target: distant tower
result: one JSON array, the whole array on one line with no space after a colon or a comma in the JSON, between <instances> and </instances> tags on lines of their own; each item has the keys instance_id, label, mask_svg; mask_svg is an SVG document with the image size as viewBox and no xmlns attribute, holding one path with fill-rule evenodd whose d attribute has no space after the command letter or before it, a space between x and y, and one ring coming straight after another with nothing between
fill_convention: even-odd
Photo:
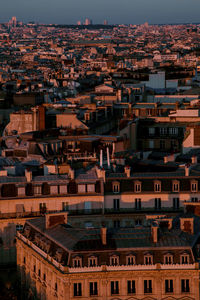
<instances>
[{"instance_id":1,"label":"distant tower","mask_svg":"<svg viewBox=\"0 0 200 300\"><path fill-rule=\"evenodd\" d=\"M92 23L92 21L88 18L86 18L85 21L85 25L91 25Z\"/></svg>"},{"instance_id":2,"label":"distant tower","mask_svg":"<svg viewBox=\"0 0 200 300\"><path fill-rule=\"evenodd\" d=\"M108 21L106 20L104 20L103 25L108 25Z\"/></svg>"},{"instance_id":3,"label":"distant tower","mask_svg":"<svg viewBox=\"0 0 200 300\"><path fill-rule=\"evenodd\" d=\"M77 21L77 25L81 26L79 25L81 25L81 21L79 21L81 20Z\"/></svg>"},{"instance_id":4,"label":"distant tower","mask_svg":"<svg viewBox=\"0 0 200 300\"><path fill-rule=\"evenodd\" d=\"M12 17L11 21L11 25L12 27L16 27L17 23L17 20L15 16L13 17Z\"/></svg>"}]
</instances>

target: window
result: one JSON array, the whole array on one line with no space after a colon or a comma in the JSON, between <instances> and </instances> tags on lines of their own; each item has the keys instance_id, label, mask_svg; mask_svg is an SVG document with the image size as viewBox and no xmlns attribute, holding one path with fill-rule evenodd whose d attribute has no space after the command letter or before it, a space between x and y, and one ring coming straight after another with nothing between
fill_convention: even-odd
<instances>
[{"instance_id":1,"label":"window","mask_svg":"<svg viewBox=\"0 0 200 300\"><path fill-rule=\"evenodd\" d=\"M120 183L118 182L113 182L113 186L112 186L114 194L115 193L119 193L120 191Z\"/></svg>"},{"instance_id":2,"label":"window","mask_svg":"<svg viewBox=\"0 0 200 300\"><path fill-rule=\"evenodd\" d=\"M173 255L169 254L168 254L164 256L164 264L173 264Z\"/></svg>"},{"instance_id":3,"label":"window","mask_svg":"<svg viewBox=\"0 0 200 300\"><path fill-rule=\"evenodd\" d=\"M172 127L174 128L169 128L169 134L172 135L177 135L178 133L178 128L176 128Z\"/></svg>"},{"instance_id":4,"label":"window","mask_svg":"<svg viewBox=\"0 0 200 300\"><path fill-rule=\"evenodd\" d=\"M21 231L23 229L23 225L19 224L17 224L16 227L16 231Z\"/></svg>"},{"instance_id":5,"label":"window","mask_svg":"<svg viewBox=\"0 0 200 300\"><path fill-rule=\"evenodd\" d=\"M26 264L26 257L23 258L23 263Z\"/></svg>"},{"instance_id":6,"label":"window","mask_svg":"<svg viewBox=\"0 0 200 300\"><path fill-rule=\"evenodd\" d=\"M33 271L35 274L36 270L36 265L34 265L33 267Z\"/></svg>"},{"instance_id":7,"label":"window","mask_svg":"<svg viewBox=\"0 0 200 300\"><path fill-rule=\"evenodd\" d=\"M171 280L165 280L165 293L173 293L173 280L169 279Z\"/></svg>"},{"instance_id":8,"label":"window","mask_svg":"<svg viewBox=\"0 0 200 300\"><path fill-rule=\"evenodd\" d=\"M86 191L86 185L84 184L79 184L78 187L78 193L85 193Z\"/></svg>"},{"instance_id":9,"label":"window","mask_svg":"<svg viewBox=\"0 0 200 300\"><path fill-rule=\"evenodd\" d=\"M119 282L117 281L111 281L111 295L118 294L119 294Z\"/></svg>"},{"instance_id":10,"label":"window","mask_svg":"<svg viewBox=\"0 0 200 300\"><path fill-rule=\"evenodd\" d=\"M120 228L120 220L114 220L114 224L113 222L114 228Z\"/></svg>"},{"instance_id":11,"label":"window","mask_svg":"<svg viewBox=\"0 0 200 300\"><path fill-rule=\"evenodd\" d=\"M135 201L135 209L140 210L141 208L141 199L140 198L136 198Z\"/></svg>"},{"instance_id":12,"label":"window","mask_svg":"<svg viewBox=\"0 0 200 300\"><path fill-rule=\"evenodd\" d=\"M167 129L166 127L162 127L164 128L160 128L160 134L162 135L166 135L168 130Z\"/></svg>"},{"instance_id":13,"label":"window","mask_svg":"<svg viewBox=\"0 0 200 300\"><path fill-rule=\"evenodd\" d=\"M94 193L95 191L95 185L93 184L88 184L87 187L87 192L90 193Z\"/></svg>"},{"instance_id":14,"label":"window","mask_svg":"<svg viewBox=\"0 0 200 300\"><path fill-rule=\"evenodd\" d=\"M44 272L43 276L43 280L46 281L46 274Z\"/></svg>"},{"instance_id":15,"label":"window","mask_svg":"<svg viewBox=\"0 0 200 300\"><path fill-rule=\"evenodd\" d=\"M150 127L149 130L149 135L153 136L155 133L155 128L154 127Z\"/></svg>"},{"instance_id":16,"label":"window","mask_svg":"<svg viewBox=\"0 0 200 300\"><path fill-rule=\"evenodd\" d=\"M134 188L135 192L141 192L141 183L140 182L137 182L134 184Z\"/></svg>"},{"instance_id":17,"label":"window","mask_svg":"<svg viewBox=\"0 0 200 300\"><path fill-rule=\"evenodd\" d=\"M180 203L179 198L173 198L173 208L175 209L179 209L179 201Z\"/></svg>"},{"instance_id":18,"label":"window","mask_svg":"<svg viewBox=\"0 0 200 300\"><path fill-rule=\"evenodd\" d=\"M82 287L81 283L74 283L74 296L82 296Z\"/></svg>"},{"instance_id":19,"label":"window","mask_svg":"<svg viewBox=\"0 0 200 300\"><path fill-rule=\"evenodd\" d=\"M188 254L184 254L180 256L180 263L183 264L189 264L189 255Z\"/></svg>"},{"instance_id":20,"label":"window","mask_svg":"<svg viewBox=\"0 0 200 300\"><path fill-rule=\"evenodd\" d=\"M111 256L110 259L110 265L114 266L119 265L119 256L115 255L113 256Z\"/></svg>"},{"instance_id":21,"label":"window","mask_svg":"<svg viewBox=\"0 0 200 300\"><path fill-rule=\"evenodd\" d=\"M98 293L97 282L91 282L89 283L90 289L90 296L98 295Z\"/></svg>"},{"instance_id":22,"label":"window","mask_svg":"<svg viewBox=\"0 0 200 300\"><path fill-rule=\"evenodd\" d=\"M130 255L126 257L126 264L129 265L135 265L135 256L134 255Z\"/></svg>"},{"instance_id":23,"label":"window","mask_svg":"<svg viewBox=\"0 0 200 300\"><path fill-rule=\"evenodd\" d=\"M144 280L144 293L152 293L152 280Z\"/></svg>"},{"instance_id":24,"label":"window","mask_svg":"<svg viewBox=\"0 0 200 300\"><path fill-rule=\"evenodd\" d=\"M62 202L62 210L64 211L68 211L69 209L69 207L68 202Z\"/></svg>"},{"instance_id":25,"label":"window","mask_svg":"<svg viewBox=\"0 0 200 300\"><path fill-rule=\"evenodd\" d=\"M140 219L136 219L135 222L135 226L141 226L142 224L142 220Z\"/></svg>"},{"instance_id":26,"label":"window","mask_svg":"<svg viewBox=\"0 0 200 300\"><path fill-rule=\"evenodd\" d=\"M183 293L187 292L190 292L189 279L182 279L181 282L181 292Z\"/></svg>"},{"instance_id":27,"label":"window","mask_svg":"<svg viewBox=\"0 0 200 300\"><path fill-rule=\"evenodd\" d=\"M128 280L127 283L127 292L128 294L132 294L136 293L135 282L135 280Z\"/></svg>"},{"instance_id":28,"label":"window","mask_svg":"<svg viewBox=\"0 0 200 300\"><path fill-rule=\"evenodd\" d=\"M113 206L114 210L119 210L120 206L120 199L113 199Z\"/></svg>"},{"instance_id":29,"label":"window","mask_svg":"<svg viewBox=\"0 0 200 300\"><path fill-rule=\"evenodd\" d=\"M161 192L161 183L159 182L154 182L154 191L157 192Z\"/></svg>"},{"instance_id":30,"label":"window","mask_svg":"<svg viewBox=\"0 0 200 300\"><path fill-rule=\"evenodd\" d=\"M55 283L55 291L57 291L58 290L57 283Z\"/></svg>"},{"instance_id":31,"label":"window","mask_svg":"<svg viewBox=\"0 0 200 300\"><path fill-rule=\"evenodd\" d=\"M41 270L39 268L38 273L39 278L41 275Z\"/></svg>"},{"instance_id":32,"label":"window","mask_svg":"<svg viewBox=\"0 0 200 300\"><path fill-rule=\"evenodd\" d=\"M79 257L75 257L77 258L73 258L72 262L73 260L73 265L74 269L76 267L82 267L82 259Z\"/></svg>"},{"instance_id":33,"label":"window","mask_svg":"<svg viewBox=\"0 0 200 300\"><path fill-rule=\"evenodd\" d=\"M198 198L196 197L192 197L191 200L191 202L198 202Z\"/></svg>"},{"instance_id":34,"label":"window","mask_svg":"<svg viewBox=\"0 0 200 300\"><path fill-rule=\"evenodd\" d=\"M171 140L171 148L172 150L176 150L177 146L177 141L175 140Z\"/></svg>"},{"instance_id":35,"label":"window","mask_svg":"<svg viewBox=\"0 0 200 300\"><path fill-rule=\"evenodd\" d=\"M161 210L161 198L155 198L155 209L159 210L160 208Z\"/></svg>"},{"instance_id":36,"label":"window","mask_svg":"<svg viewBox=\"0 0 200 300\"><path fill-rule=\"evenodd\" d=\"M160 149L165 149L165 140L160 140Z\"/></svg>"},{"instance_id":37,"label":"window","mask_svg":"<svg viewBox=\"0 0 200 300\"><path fill-rule=\"evenodd\" d=\"M179 192L179 182L177 181L173 181L172 186L172 191L175 192Z\"/></svg>"},{"instance_id":38,"label":"window","mask_svg":"<svg viewBox=\"0 0 200 300\"><path fill-rule=\"evenodd\" d=\"M191 185L191 192L197 192L197 182L192 182Z\"/></svg>"},{"instance_id":39,"label":"window","mask_svg":"<svg viewBox=\"0 0 200 300\"><path fill-rule=\"evenodd\" d=\"M152 255L148 254L144 256L144 263L145 265L149 265L153 264L153 259Z\"/></svg>"},{"instance_id":40,"label":"window","mask_svg":"<svg viewBox=\"0 0 200 300\"><path fill-rule=\"evenodd\" d=\"M91 266L89 267L93 266L97 266L97 257L89 257L88 260L88 266Z\"/></svg>"}]
</instances>

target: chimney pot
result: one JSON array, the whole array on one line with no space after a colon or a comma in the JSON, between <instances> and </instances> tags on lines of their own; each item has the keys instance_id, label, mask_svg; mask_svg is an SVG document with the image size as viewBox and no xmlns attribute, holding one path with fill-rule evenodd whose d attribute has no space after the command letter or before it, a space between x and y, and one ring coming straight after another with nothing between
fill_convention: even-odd
<instances>
[{"instance_id":1,"label":"chimney pot","mask_svg":"<svg viewBox=\"0 0 200 300\"><path fill-rule=\"evenodd\" d=\"M106 227L102 227L101 230L101 240L103 245L106 245L107 243L107 228Z\"/></svg>"}]
</instances>

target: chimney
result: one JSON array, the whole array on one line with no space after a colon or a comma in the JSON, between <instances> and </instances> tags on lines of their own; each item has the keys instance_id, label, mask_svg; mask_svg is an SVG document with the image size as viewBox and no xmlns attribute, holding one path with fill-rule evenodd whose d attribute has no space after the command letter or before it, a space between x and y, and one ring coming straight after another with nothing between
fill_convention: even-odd
<instances>
[{"instance_id":1,"label":"chimney","mask_svg":"<svg viewBox=\"0 0 200 300\"><path fill-rule=\"evenodd\" d=\"M103 150L101 148L100 153L100 166L102 169L103 165Z\"/></svg>"},{"instance_id":2,"label":"chimney","mask_svg":"<svg viewBox=\"0 0 200 300\"><path fill-rule=\"evenodd\" d=\"M180 218L180 229L185 232L187 232L191 234L194 234L194 219L192 218Z\"/></svg>"},{"instance_id":3,"label":"chimney","mask_svg":"<svg viewBox=\"0 0 200 300\"><path fill-rule=\"evenodd\" d=\"M99 168L97 165L96 167L96 171L98 179L99 178L103 178L103 179L105 183L105 179L106 173L104 169L105 168Z\"/></svg>"},{"instance_id":4,"label":"chimney","mask_svg":"<svg viewBox=\"0 0 200 300\"><path fill-rule=\"evenodd\" d=\"M188 177L190 172L190 165L189 164L185 164L185 176Z\"/></svg>"},{"instance_id":5,"label":"chimney","mask_svg":"<svg viewBox=\"0 0 200 300\"><path fill-rule=\"evenodd\" d=\"M46 229L50 228L59 224L67 224L68 220L68 212L61 212L57 213L45 214L45 227Z\"/></svg>"},{"instance_id":6,"label":"chimney","mask_svg":"<svg viewBox=\"0 0 200 300\"><path fill-rule=\"evenodd\" d=\"M110 160L109 147L107 147L107 163L109 170L110 168Z\"/></svg>"},{"instance_id":7,"label":"chimney","mask_svg":"<svg viewBox=\"0 0 200 300\"><path fill-rule=\"evenodd\" d=\"M129 166L125 166L124 171L127 176L127 178L131 178L130 177L131 168Z\"/></svg>"},{"instance_id":8,"label":"chimney","mask_svg":"<svg viewBox=\"0 0 200 300\"><path fill-rule=\"evenodd\" d=\"M106 227L102 227L101 230L101 240L103 245L106 245L107 243L107 228Z\"/></svg>"},{"instance_id":9,"label":"chimney","mask_svg":"<svg viewBox=\"0 0 200 300\"><path fill-rule=\"evenodd\" d=\"M26 169L25 172L25 176L28 183L30 183L32 180L32 172L30 170Z\"/></svg>"},{"instance_id":10,"label":"chimney","mask_svg":"<svg viewBox=\"0 0 200 300\"><path fill-rule=\"evenodd\" d=\"M197 156L192 156L192 164L197 164Z\"/></svg>"},{"instance_id":11,"label":"chimney","mask_svg":"<svg viewBox=\"0 0 200 300\"><path fill-rule=\"evenodd\" d=\"M113 168L113 172L116 172L116 164L114 162L112 166Z\"/></svg>"},{"instance_id":12,"label":"chimney","mask_svg":"<svg viewBox=\"0 0 200 300\"><path fill-rule=\"evenodd\" d=\"M151 228L152 239L154 243L157 243L158 241L158 224L157 224L154 222Z\"/></svg>"},{"instance_id":13,"label":"chimney","mask_svg":"<svg viewBox=\"0 0 200 300\"><path fill-rule=\"evenodd\" d=\"M70 166L69 171L69 176L71 180L72 178L72 181L75 177L75 172L74 171Z\"/></svg>"}]
</instances>

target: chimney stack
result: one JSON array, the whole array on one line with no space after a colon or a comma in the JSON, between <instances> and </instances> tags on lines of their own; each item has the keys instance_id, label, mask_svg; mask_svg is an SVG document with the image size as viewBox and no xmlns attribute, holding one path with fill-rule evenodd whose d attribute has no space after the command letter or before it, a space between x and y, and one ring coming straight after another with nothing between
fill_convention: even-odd
<instances>
[{"instance_id":1,"label":"chimney stack","mask_svg":"<svg viewBox=\"0 0 200 300\"><path fill-rule=\"evenodd\" d=\"M73 180L75 177L75 172L74 171L70 166L69 171L69 177Z\"/></svg>"},{"instance_id":2,"label":"chimney stack","mask_svg":"<svg viewBox=\"0 0 200 300\"><path fill-rule=\"evenodd\" d=\"M154 243L157 243L158 241L158 224L156 224L155 221L151 228L152 239Z\"/></svg>"},{"instance_id":3,"label":"chimney stack","mask_svg":"<svg viewBox=\"0 0 200 300\"><path fill-rule=\"evenodd\" d=\"M180 218L180 229L185 232L187 232L191 234L194 234L194 219L192 218Z\"/></svg>"},{"instance_id":4,"label":"chimney stack","mask_svg":"<svg viewBox=\"0 0 200 300\"><path fill-rule=\"evenodd\" d=\"M195 156L192 156L192 164L197 164L197 156L193 155Z\"/></svg>"},{"instance_id":5,"label":"chimney stack","mask_svg":"<svg viewBox=\"0 0 200 300\"><path fill-rule=\"evenodd\" d=\"M103 245L106 245L107 243L107 228L106 227L102 227L101 230L101 240Z\"/></svg>"},{"instance_id":6,"label":"chimney stack","mask_svg":"<svg viewBox=\"0 0 200 300\"><path fill-rule=\"evenodd\" d=\"M107 147L107 163L109 170L110 168L110 160L109 147Z\"/></svg>"},{"instance_id":7,"label":"chimney stack","mask_svg":"<svg viewBox=\"0 0 200 300\"><path fill-rule=\"evenodd\" d=\"M127 176L127 178L130 178L131 168L129 166L125 166L124 171Z\"/></svg>"},{"instance_id":8,"label":"chimney stack","mask_svg":"<svg viewBox=\"0 0 200 300\"><path fill-rule=\"evenodd\" d=\"M45 214L45 225L46 229L50 228L59 224L67 224L68 220L68 212L61 212L57 213Z\"/></svg>"},{"instance_id":9,"label":"chimney stack","mask_svg":"<svg viewBox=\"0 0 200 300\"><path fill-rule=\"evenodd\" d=\"M100 166L102 169L103 165L103 150L101 148L100 153Z\"/></svg>"},{"instance_id":10,"label":"chimney stack","mask_svg":"<svg viewBox=\"0 0 200 300\"><path fill-rule=\"evenodd\" d=\"M190 165L189 164L185 164L185 176L188 177L190 172Z\"/></svg>"},{"instance_id":11,"label":"chimney stack","mask_svg":"<svg viewBox=\"0 0 200 300\"><path fill-rule=\"evenodd\" d=\"M30 183L32 180L32 172L30 170L26 169L25 172L25 176L28 183Z\"/></svg>"}]
</instances>

